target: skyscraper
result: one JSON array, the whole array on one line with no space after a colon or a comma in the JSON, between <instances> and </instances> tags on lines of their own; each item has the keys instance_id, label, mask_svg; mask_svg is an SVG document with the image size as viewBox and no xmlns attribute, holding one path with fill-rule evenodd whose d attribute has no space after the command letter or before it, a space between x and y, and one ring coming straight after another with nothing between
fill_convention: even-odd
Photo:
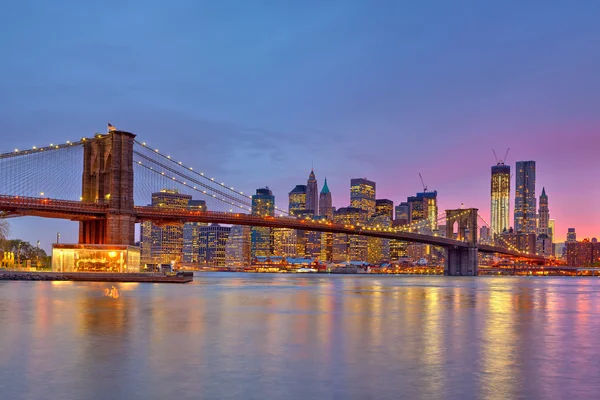
<instances>
[{"instance_id":1,"label":"skyscraper","mask_svg":"<svg viewBox=\"0 0 600 400\"><path fill-rule=\"evenodd\" d=\"M214 223L207 226L200 227L199 244L199 262L208 266L224 266L226 259L226 245L231 228Z\"/></svg>"},{"instance_id":2,"label":"skyscraper","mask_svg":"<svg viewBox=\"0 0 600 400\"><path fill-rule=\"evenodd\" d=\"M184 223L183 230L183 263L199 263L200 228L207 225L206 223L194 222ZM207 209L206 202L203 200L189 200L187 209L197 211L206 211Z\"/></svg>"},{"instance_id":3,"label":"skyscraper","mask_svg":"<svg viewBox=\"0 0 600 400\"><path fill-rule=\"evenodd\" d=\"M333 250L332 258L334 262L357 261L366 261L368 256L367 249L368 238L364 236L341 234L333 234ZM339 224L354 225L365 225L368 219L368 211L358 208L348 207L338 209L334 214L334 222Z\"/></svg>"},{"instance_id":4,"label":"skyscraper","mask_svg":"<svg viewBox=\"0 0 600 400\"><path fill-rule=\"evenodd\" d=\"M437 229L437 218L438 214L437 197L437 191L431 192L422 192L407 198L408 208L410 211L409 219L410 223L415 223L424 220L428 220L428 223L418 224L419 231L426 233L430 233Z\"/></svg>"},{"instance_id":5,"label":"skyscraper","mask_svg":"<svg viewBox=\"0 0 600 400\"><path fill-rule=\"evenodd\" d=\"M351 180L351 188L350 197L351 203L349 207L361 209L367 211L368 218L375 214L376 206L376 183L372 181L362 178L356 178Z\"/></svg>"},{"instance_id":6,"label":"skyscraper","mask_svg":"<svg viewBox=\"0 0 600 400\"><path fill-rule=\"evenodd\" d=\"M225 251L226 265L231 266L236 266L241 267L250 265L251 249L251 227L247 226L238 226L234 225L231 228L227 241Z\"/></svg>"},{"instance_id":7,"label":"skyscraper","mask_svg":"<svg viewBox=\"0 0 600 400\"><path fill-rule=\"evenodd\" d=\"M307 181L306 190L306 210L311 210L313 215L317 215L319 208L319 195L317 181L313 170L311 168L311 172Z\"/></svg>"},{"instance_id":8,"label":"skyscraper","mask_svg":"<svg viewBox=\"0 0 600 400\"><path fill-rule=\"evenodd\" d=\"M545 188L543 188L542 193L539 199L539 205L538 228L538 234L545 234L550 236L549 227L549 222L550 220L549 215L549 211L548 196L546 195Z\"/></svg>"},{"instance_id":9,"label":"skyscraper","mask_svg":"<svg viewBox=\"0 0 600 400\"><path fill-rule=\"evenodd\" d=\"M150 222L144 222L141 226L141 245L142 249L141 260L141 264L165 264L178 263L182 262L183 254L184 237L183 232L184 224L162 226L156 225ZM193 196L181 194L177 191L164 189L159 192L152 193L152 206L160 208L181 210L187 208Z\"/></svg>"},{"instance_id":10,"label":"skyscraper","mask_svg":"<svg viewBox=\"0 0 600 400\"><path fill-rule=\"evenodd\" d=\"M333 220L332 195L328 187L327 183L327 179L325 178L324 184L319 197L319 215L325 217L329 220Z\"/></svg>"},{"instance_id":11,"label":"skyscraper","mask_svg":"<svg viewBox=\"0 0 600 400\"><path fill-rule=\"evenodd\" d=\"M568 228L568 231L566 241L568 243L576 242L576 233L575 228Z\"/></svg>"},{"instance_id":12,"label":"skyscraper","mask_svg":"<svg viewBox=\"0 0 600 400\"><path fill-rule=\"evenodd\" d=\"M393 219L394 209L393 201L392 200L384 199L377 199L376 202L376 209L375 214L378 215L384 215L388 217L390 221L390 224Z\"/></svg>"},{"instance_id":13,"label":"skyscraper","mask_svg":"<svg viewBox=\"0 0 600 400\"><path fill-rule=\"evenodd\" d=\"M535 161L521 161L516 163L515 198L514 226L515 232L536 233L537 225L536 221L537 217L535 189L536 171Z\"/></svg>"},{"instance_id":14,"label":"skyscraper","mask_svg":"<svg viewBox=\"0 0 600 400\"><path fill-rule=\"evenodd\" d=\"M273 255L273 238L272 229L268 227L255 227L253 226L251 230L251 249L252 257L263 256L269 256ZM267 187L265 188L257 189L256 194L252 196L252 215L257 216L274 216L275 199L270 189Z\"/></svg>"},{"instance_id":15,"label":"skyscraper","mask_svg":"<svg viewBox=\"0 0 600 400\"><path fill-rule=\"evenodd\" d=\"M501 160L497 165L491 167L491 217L490 221L492 234L499 234L510 228L510 222L509 218L510 210L510 166L506 165Z\"/></svg>"},{"instance_id":16,"label":"skyscraper","mask_svg":"<svg viewBox=\"0 0 600 400\"><path fill-rule=\"evenodd\" d=\"M301 211L305 211L307 204L307 185L297 185L289 194L289 201L288 210L291 215L297 215Z\"/></svg>"}]
</instances>

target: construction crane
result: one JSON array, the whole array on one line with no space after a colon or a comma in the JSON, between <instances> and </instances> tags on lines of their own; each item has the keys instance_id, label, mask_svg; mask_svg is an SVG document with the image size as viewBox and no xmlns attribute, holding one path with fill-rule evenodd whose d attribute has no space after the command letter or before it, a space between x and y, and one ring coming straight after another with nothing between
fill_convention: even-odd
<instances>
[{"instance_id":1,"label":"construction crane","mask_svg":"<svg viewBox=\"0 0 600 400\"><path fill-rule=\"evenodd\" d=\"M507 159L508 154L510 150L510 148L508 148L503 159L498 159L497 155L494 149L492 149L495 159L497 163L497 165L504 165Z\"/></svg>"},{"instance_id":2,"label":"construction crane","mask_svg":"<svg viewBox=\"0 0 600 400\"><path fill-rule=\"evenodd\" d=\"M426 186L422 177L421 173L419 173L419 175L423 188L423 192L426 193L427 191L427 186Z\"/></svg>"}]
</instances>

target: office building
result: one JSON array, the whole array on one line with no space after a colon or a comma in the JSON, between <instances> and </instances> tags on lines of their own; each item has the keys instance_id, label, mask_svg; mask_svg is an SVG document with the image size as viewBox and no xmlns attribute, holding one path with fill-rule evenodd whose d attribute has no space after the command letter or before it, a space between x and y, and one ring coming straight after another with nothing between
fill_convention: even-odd
<instances>
[{"instance_id":1,"label":"office building","mask_svg":"<svg viewBox=\"0 0 600 400\"><path fill-rule=\"evenodd\" d=\"M537 254L549 257L553 255L553 249L551 233L549 225L550 220L549 213L548 197L546 194L544 187L539 199L538 229L537 246Z\"/></svg>"},{"instance_id":2,"label":"office building","mask_svg":"<svg viewBox=\"0 0 600 400\"><path fill-rule=\"evenodd\" d=\"M514 232L536 233L537 227L537 216L535 191L536 173L536 168L535 161L521 161L516 163L515 192Z\"/></svg>"},{"instance_id":3,"label":"office building","mask_svg":"<svg viewBox=\"0 0 600 400\"><path fill-rule=\"evenodd\" d=\"M273 228L274 244L274 255L283 257L288 258L292 257L293 258L298 256L297 234L301 231L297 231L293 229L281 228Z\"/></svg>"},{"instance_id":4,"label":"office building","mask_svg":"<svg viewBox=\"0 0 600 400\"><path fill-rule=\"evenodd\" d=\"M371 217L375 214L376 206L376 183L372 181L362 178L351 179L350 202L350 207L353 208L361 209L367 212L367 217Z\"/></svg>"},{"instance_id":5,"label":"office building","mask_svg":"<svg viewBox=\"0 0 600 400\"><path fill-rule=\"evenodd\" d=\"M253 227L251 229L251 257L267 257L273 255L274 247L274 241L272 228L266 227ZM256 194L252 196L252 216L269 216L273 217L275 214L275 199L270 189L267 187L265 188L257 189Z\"/></svg>"},{"instance_id":6,"label":"office building","mask_svg":"<svg viewBox=\"0 0 600 400\"><path fill-rule=\"evenodd\" d=\"M174 264L183 262L184 231L184 224L160 226L145 221L141 226L141 250L142 248L141 261L142 264ZM181 194L175 190L164 189L159 192L153 193L151 204L153 207L176 210L186 209L192 199L191 195Z\"/></svg>"},{"instance_id":7,"label":"office building","mask_svg":"<svg viewBox=\"0 0 600 400\"><path fill-rule=\"evenodd\" d=\"M392 200L384 199L378 199L377 198L376 203L375 215L385 215L389 218L390 222L394 220L394 207L393 202Z\"/></svg>"},{"instance_id":8,"label":"office building","mask_svg":"<svg viewBox=\"0 0 600 400\"><path fill-rule=\"evenodd\" d=\"M509 215L510 211L510 166L504 164L504 162L499 162L496 166L492 166L491 171L491 214L490 223L493 234L499 234L509 229L510 225Z\"/></svg>"},{"instance_id":9,"label":"office building","mask_svg":"<svg viewBox=\"0 0 600 400\"><path fill-rule=\"evenodd\" d=\"M231 227L222 226L214 223L207 226L200 227L199 248L199 264L213 267L218 266L226 266L226 246Z\"/></svg>"},{"instance_id":10,"label":"office building","mask_svg":"<svg viewBox=\"0 0 600 400\"><path fill-rule=\"evenodd\" d=\"M307 185L297 185L289 194L289 199L288 210L290 215L297 215L301 211L305 211L307 203Z\"/></svg>"},{"instance_id":11,"label":"office building","mask_svg":"<svg viewBox=\"0 0 600 400\"><path fill-rule=\"evenodd\" d=\"M367 261L367 238L363 236L342 234L333 234L332 262L363 261ZM352 225L365 225L368 219L368 211L363 209L353 207L339 208L334 214L334 222L339 224Z\"/></svg>"},{"instance_id":12,"label":"office building","mask_svg":"<svg viewBox=\"0 0 600 400\"><path fill-rule=\"evenodd\" d=\"M367 261L371 264L376 265L390 261L390 239L386 239L373 237L367 237ZM378 229L383 229L390 228L392 224L392 220L389 211L393 210L393 203L385 212L376 215L368 220L367 225L368 226Z\"/></svg>"},{"instance_id":13,"label":"office building","mask_svg":"<svg viewBox=\"0 0 600 400\"><path fill-rule=\"evenodd\" d=\"M437 229L438 208L437 203L437 191L427 192L418 193L414 196L408 197L407 202L409 206L410 213L409 220L412 225L420 221L428 221L418 225L418 231L425 234L429 233L430 234Z\"/></svg>"},{"instance_id":14,"label":"office building","mask_svg":"<svg viewBox=\"0 0 600 400\"><path fill-rule=\"evenodd\" d=\"M568 228L567 236L566 239L566 243L571 243L576 242L576 235L575 228Z\"/></svg>"},{"instance_id":15,"label":"office building","mask_svg":"<svg viewBox=\"0 0 600 400\"><path fill-rule=\"evenodd\" d=\"M319 215L326 217L329 221L333 220L333 216L332 195L327 184L327 179L325 178L324 184L321 190L319 198Z\"/></svg>"},{"instance_id":16,"label":"office building","mask_svg":"<svg viewBox=\"0 0 600 400\"><path fill-rule=\"evenodd\" d=\"M206 223L193 222L183 224L183 263L190 264L197 264L201 261L199 259L200 233L200 228L207 225ZM187 208L196 211L206 211L207 209L206 202L203 200L189 200Z\"/></svg>"},{"instance_id":17,"label":"office building","mask_svg":"<svg viewBox=\"0 0 600 400\"><path fill-rule=\"evenodd\" d=\"M395 207L395 213L394 226L400 226L410 224L411 206L409 202L403 202Z\"/></svg>"},{"instance_id":18,"label":"office building","mask_svg":"<svg viewBox=\"0 0 600 400\"><path fill-rule=\"evenodd\" d=\"M306 202L306 210L310 210L313 215L316 215L319 211L319 204L318 206L319 199L319 195L317 181L313 170L311 168L311 172L307 181Z\"/></svg>"},{"instance_id":19,"label":"office building","mask_svg":"<svg viewBox=\"0 0 600 400\"><path fill-rule=\"evenodd\" d=\"M249 266L251 258L251 227L247 226L232 226L227 240L225 252L226 266L242 267Z\"/></svg>"}]
</instances>

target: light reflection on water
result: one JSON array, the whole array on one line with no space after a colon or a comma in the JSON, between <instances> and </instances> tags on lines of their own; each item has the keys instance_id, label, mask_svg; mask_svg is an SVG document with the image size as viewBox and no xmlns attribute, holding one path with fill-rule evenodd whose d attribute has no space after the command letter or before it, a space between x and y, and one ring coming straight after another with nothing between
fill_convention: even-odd
<instances>
[{"instance_id":1,"label":"light reflection on water","mask_svg":"<svg viewBox=\"0 0 600 400\"><path fill-rule=\"evenodd\" d=\"M600 387L600 281L589 278L475 278L339 276L299 276L227 274L197 274L194 283L185 285L77 283L69 282L0 282L0 391L2 399L74 398L79 399L239 399L383 399L392 398L435 399L597 398Z\"/></svg>"}]
</instances>

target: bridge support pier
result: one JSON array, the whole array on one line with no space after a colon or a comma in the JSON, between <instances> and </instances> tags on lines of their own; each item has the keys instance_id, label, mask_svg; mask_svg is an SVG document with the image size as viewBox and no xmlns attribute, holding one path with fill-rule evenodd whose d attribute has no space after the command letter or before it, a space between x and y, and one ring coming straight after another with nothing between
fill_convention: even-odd
<instances>
[{"instance_id":1,"label":"bridge support pier","mask_svg":"<svg viewBox=\"0 0 600 400\"><path fill-rule=\"evenodd\" d=\"M444 276L478 276L478 250L476 246L469 246L471 247L449 248L446 249L446 254L444 270Z\"/></svg>"}]
</instances>

